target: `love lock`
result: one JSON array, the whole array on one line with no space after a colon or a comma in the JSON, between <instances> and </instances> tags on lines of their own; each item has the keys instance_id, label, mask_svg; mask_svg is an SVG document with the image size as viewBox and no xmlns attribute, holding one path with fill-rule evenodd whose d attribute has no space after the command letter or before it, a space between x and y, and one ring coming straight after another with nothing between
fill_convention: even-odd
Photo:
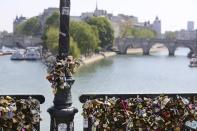
<instances>
[{"instance_id":1,"label":"love lock","mask_svg":"<svg viewBox=\"0 0 197 131\"><path fill-rule=\"evenodd\" d=\"M98 121L96 125L99 129L106 129L104 130L112 129L110 130L122 129L122 126L125 126L125 130L128 130L133 127L133 128L139 127L150 128L150 130L159 130L163 129L168 130L179 130L183 126L183 122L187 119L197 119L197 115L196 106L186 98L179 96L175 98L168 97L168 96L163 95L152 99L145 97L142 99L138 97L136 98L131 98L123 100L116 98L99 99L89 100L83 105L84 109L85 117L88 118L94 117ZM90 107L91 103L93 106ZM132 120L129 119L132 118Z\"/></svg>"}]
</instances>

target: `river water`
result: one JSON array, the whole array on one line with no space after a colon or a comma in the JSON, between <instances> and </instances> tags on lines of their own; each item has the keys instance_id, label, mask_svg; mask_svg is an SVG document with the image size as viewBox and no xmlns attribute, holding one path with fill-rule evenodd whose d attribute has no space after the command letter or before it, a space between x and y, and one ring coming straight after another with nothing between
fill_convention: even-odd
<instances>
[{"instance_id":1,"label":"river water","mask_svg":"<svg viewBox=\"0 0 197 131\"><path fill-rule=\"evenodd\" d=\"M100 93L131 93L129 94L136 93L197 93L197 81L197 68L188 68L189 60L186 56L189 50L185 49L178 49L175 57L168 57L166 51L155 53L150 56L134 55L121 55L108 58L87 66L81 67L75 75L76 81L72 89L73 99L73 105L81 111L75 116L75 131L82 131L83 127L82 128L81 105L78 98L81 94ZM40 94L44 95L46 99L45 103L41 105L42 114L41 131L49 131L50 121L48 113L46 112L47 108L52 105L53 95L50 87L50 83L45 79L47 73L46 68L41 62L37 61L11 61L8 56L0 56L0 94Z\"/></svg>"}]
</instances>

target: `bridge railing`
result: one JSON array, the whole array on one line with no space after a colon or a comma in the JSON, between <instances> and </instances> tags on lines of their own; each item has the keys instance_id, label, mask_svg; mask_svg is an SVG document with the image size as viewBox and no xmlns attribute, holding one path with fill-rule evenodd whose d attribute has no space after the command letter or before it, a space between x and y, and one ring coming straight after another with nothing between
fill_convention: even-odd
<instances>
[{"instance_id":1,"label":"bridge railing","mask_svg":"<svg viewBox=\"0 0 197 131\"><path fill-rule=\"evenodd\" d=\"M45 100L44 96L40 95L0 95L0 131L40 131L40 120L41 122L40 113L40 104L43 104Z\"/></svg>"},{"instance_id":2,"label":"bridge railing","mask_svg":"<svg viewBox=\"0 0 197 131\"><path fill-rule=\"evenodd\" d=\"M194 94L86 94L82 95L79 99L82 104L83 102L83 112L82 114L84 118L84 125L83 130L86 131L102 130L117 131L122 130L120 131L149 130L160 130L193 131L197 129L197 94L193 93Z\"/></svg>"}]
</instances>

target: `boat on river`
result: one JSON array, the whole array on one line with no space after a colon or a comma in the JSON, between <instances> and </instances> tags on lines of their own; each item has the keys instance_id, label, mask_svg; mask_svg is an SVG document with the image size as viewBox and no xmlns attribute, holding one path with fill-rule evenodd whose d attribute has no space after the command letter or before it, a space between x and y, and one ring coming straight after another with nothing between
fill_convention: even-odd
<instances>
[{"instance_id":1,"label":"boat on river","mask_svg":"<svg viewBox=\"0 0 197 131\"><path fill-rule=\"evenodd\" d=\"M27 48L24 54L24 59L27 60L37 60L41 59L41 55L39 51L37 49L33 48Z\"/></svg>"},{"instance_id":2,"label":"boat on river","mask_svg":"<svg viewBox=\"0 0 197 131\"><path fill-rule=\"evenodd\" d=\"M23 53L18 50L12 54L10 59L13 60L24 60L24 56Z\"/></svg>"},{"instance_id":3,"label":"boat on river","mask_svg":"<svg viewBox=\"0 0 197 131\"><path fill-rule=\"evenodd\" d=\"M190 61L190 63L189 67L197 67L197 56L193 56Z\"/></svg>"},{"instance_id":4,"label":"boat on river","mask_svg":"<svg viewBox=\"0 0 197 131\"><path fill-rule=\"evenodd\" d=\"M35 47L28 47L24 50L25 49L18 49L12 54L10 59L13 60L37 60L41 59L41 54L37 48Z\"/></svg>"},{"instance_id":5,"label":"boat on river","mask_svg":"<svg viewBox=\"0 0 197 131\"><path fill-rule=\"evenodd\" d=\"M3 46L1 50L0 51L0 55L12 55L15 51L16 50L8 47Z\"/></svg>"}]
</instances>

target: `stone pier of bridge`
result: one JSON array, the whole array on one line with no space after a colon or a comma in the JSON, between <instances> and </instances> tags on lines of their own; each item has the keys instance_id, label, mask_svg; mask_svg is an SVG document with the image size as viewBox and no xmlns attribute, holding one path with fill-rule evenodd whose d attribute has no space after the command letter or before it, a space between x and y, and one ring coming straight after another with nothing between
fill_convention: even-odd
<instances>
[{"instance_id":1,"label":"stone pier of bridge","mask_svg":"<svg viewBox=\"0 0 197 131\"><path fill-rule=\"evenodd\" d=\"M150 49L156 44L162 44L168 49L169 55L170 56L174 56L175 54L175 52L178 47L182 47L189 48L190 50L190 55L194 54L197 55L197 41L195 40L179 40L159 39L143 39L125 38L116 38L115 42L115 46L117 47L120 54L127 54L128 47L129 48L142 48L143 52L143 55L149 55L150 53Z\"/></svg>"}]
</instances>

